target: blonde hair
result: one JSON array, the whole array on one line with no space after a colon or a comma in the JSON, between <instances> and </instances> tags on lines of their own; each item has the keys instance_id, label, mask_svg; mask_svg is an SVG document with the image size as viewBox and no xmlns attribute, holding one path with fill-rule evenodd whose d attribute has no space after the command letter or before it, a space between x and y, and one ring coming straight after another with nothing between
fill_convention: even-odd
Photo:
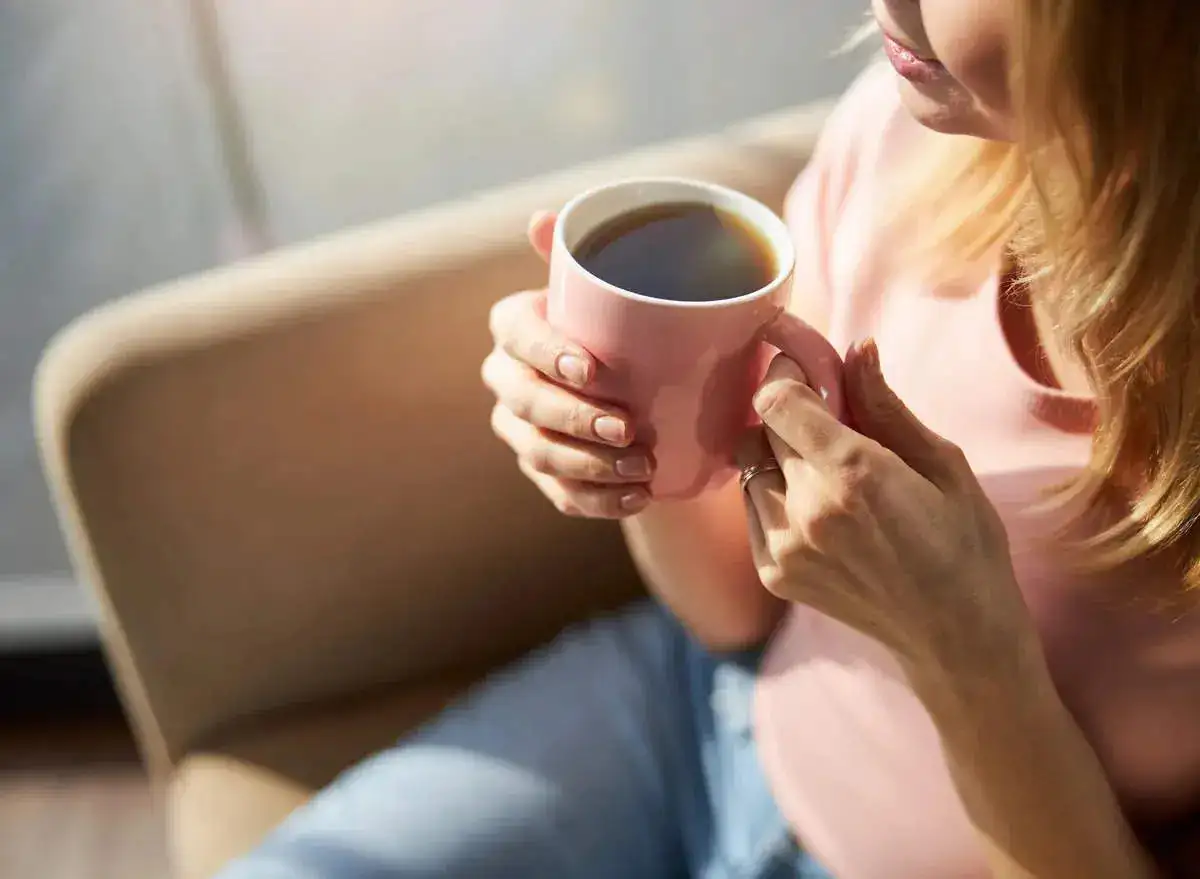
<instances>
[{"instance_id":1,"label":"blonde hair","mask_svg":"<svg viewBox=\"0 0 1200 879\"><path fill-rule=\"evenodd\" d=\"M1055 342L1083 364L1096 395L1097 421L1089 468L1058 492L1058 498L1082 500L1102 521L1078 542L1091 567L1106 568L1163 552L1181 561L1186 587L1200 590L1200 315L1197 310L1200 245L1200 5L1193 0L1105 0L1017 0L1010 80L1019 129L1014 144L937 136L937 150L923 153L917 210L927 210L928 246L969 263L1007 246L1034 296L1054 321ZM1114 518L1105 499L1122 498L1121 514Z\"/></svg>"}]
</instances>

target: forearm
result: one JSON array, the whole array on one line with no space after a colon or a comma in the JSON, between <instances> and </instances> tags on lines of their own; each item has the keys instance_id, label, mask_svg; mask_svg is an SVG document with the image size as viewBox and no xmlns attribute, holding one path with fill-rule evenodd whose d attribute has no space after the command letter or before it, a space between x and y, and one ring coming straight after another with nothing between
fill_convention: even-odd
<instances>
[{"instance_id":1,"label":"forearm","mask_svg":"<svg viewBox=\"0 0 1200 879\"><path fill-rule=\"evenodd\" d=\"M1125 818L1095 754L1056 693L1040 660L1036 669L1010 674L1001 669L986 678L950 685L943 682L916 685L937 726L956 787L987 850L995 879L1147 879L1157 874Z\"/></svg>"},{"instance_id":2,"label":"forearm","mask_svg":"<svg viewBox=\"0 0 1200 879\"><path fill-rule=\"evenodd\" d=\"M624 522L623 528L631 554L650 590L657 595L707 648L715 650L742 649L763 642L783 615L784 603L763 589L751 556L744 509L736 482L691 501L654 504L641 514Z\"/></svg>"},{"instance_id":3,"label":"forearm","mask_svg":"<svg viewBox=\"0 0 1200 879\"><path fill-rule=\"evenodd\" d=\"M743 649L763 643L783 617L787 603L770 594L762 585L751 554L745 506L736 480L722 488L688 502L656 504L623 524L627 544L648 588L658 596L705 646L713 650ZM820 332L825 332L828 324L823 298L806 289L791 302L790 311Z\"/></svg>"}]
</instances>

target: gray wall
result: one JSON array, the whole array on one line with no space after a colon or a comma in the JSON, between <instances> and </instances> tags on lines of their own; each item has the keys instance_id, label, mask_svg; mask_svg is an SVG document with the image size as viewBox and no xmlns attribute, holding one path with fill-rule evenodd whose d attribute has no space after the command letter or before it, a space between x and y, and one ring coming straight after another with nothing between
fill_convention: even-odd
<instances>
[{"instance_id":1,"label":"gray wall","mask_svg":"<svg viewBox=\"0 0 1200 879\"><path fill-rule=\"evenodd\" d=\"M27 403L30 378L40 351L52 331L98 302L156 281L211 266L265 242L285 243L660 139L709 130L743 117L835 93L862 62L829 56L862 13L863 0L342 0L335 5L278 0L204 0L149 3L132 0L0 2L0 617L5 616L5 588L66 573L67 565L36 462ZM232 101L243 125L218 135L216 107Z\"/></svg>"}]
</instances>

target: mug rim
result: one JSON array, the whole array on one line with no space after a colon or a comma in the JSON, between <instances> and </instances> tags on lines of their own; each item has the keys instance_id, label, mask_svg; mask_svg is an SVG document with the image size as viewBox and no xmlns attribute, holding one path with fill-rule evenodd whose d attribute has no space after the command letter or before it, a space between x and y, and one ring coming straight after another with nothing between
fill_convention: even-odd
<instances>
[{"instance_id":1,"label":"mug rim","mask_svg":"<svg viewBox=\"0 0 1200 879\"><path fill-rule=\"evenodd\" d=\"M618 296L642 303L672 308L703 309L717 309L741 305L768 297L787 281L795 269L795 248L786 223L774 211L758 200L730 187L691 178L667 176L648 176L621 179L587 189L571 199L558 213L553 234L554 249L566 257L573 269L604 289ZM616 190L649 186L685 187L704 197L696 199L696 203L730 209L767 239L777 260L777 271L770 282L748 293L725 299L699 301L662 299L638 293L610 283L584 267L566 243L565 230L572 214L583 205L599 196ZM643 207L659 203L649 199L637 207Z\"/></svg>"}]
</instances>

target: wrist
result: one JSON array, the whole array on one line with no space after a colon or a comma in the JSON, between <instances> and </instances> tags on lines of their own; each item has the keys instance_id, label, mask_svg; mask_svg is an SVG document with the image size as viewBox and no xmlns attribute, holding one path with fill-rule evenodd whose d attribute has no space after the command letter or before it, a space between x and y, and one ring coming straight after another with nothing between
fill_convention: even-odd
<instances>
[{"instance_id":1,"label":"wrist","mask_svg":"<svg viewBox=\"0 0 1200 879\"><path fill-rule=\"evenodd\" d=\"M944 735L962 729L970 731L981 723L1007 723L1026 716L1040 707L1061 707L1040 641L1031 629L1011 639L1000 649L986 651L969 660L958 658L941 662L927 662L918 667L910 666L905 669L910 685Z\"/></svg>"}]
</instances>

